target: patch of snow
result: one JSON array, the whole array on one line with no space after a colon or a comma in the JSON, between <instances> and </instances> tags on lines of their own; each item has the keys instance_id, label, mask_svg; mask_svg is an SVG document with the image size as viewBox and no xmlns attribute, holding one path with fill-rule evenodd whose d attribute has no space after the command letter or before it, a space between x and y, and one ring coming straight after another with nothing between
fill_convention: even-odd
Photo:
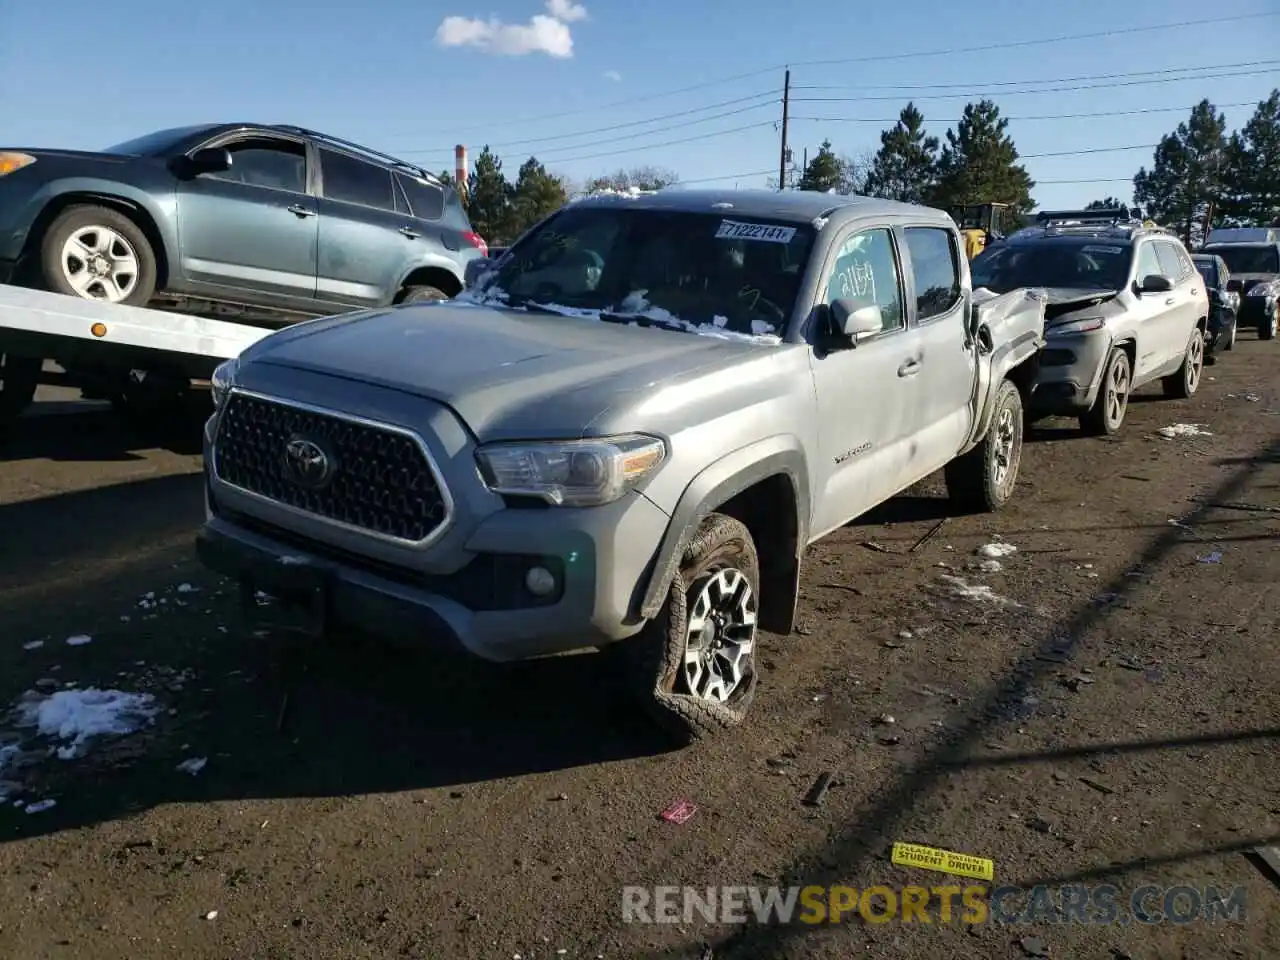
<instances>
[{"instance_id":1,"label":"patch of snow","mask_svg":"<svg viewBox=\"0 0 1280 960\"><path fill-rule=\"evenodd\" d=\"M52 799L46 799L25 805L24 812L28 814L37 814L51 809L56 806L56 800Z\"/></svg>"},{"instance_id":2,"label":"patch of snow","mask_svg":"<svg viewBox=\"0 0 1280 960\"><path fill-rule=\"evenodd\" d=\"M29 651L40 649L44 644L44 640L35 640L23 644L23 649Z\"/></svg>"},{"instance_id":3,"label":"patch of snow","mask_svg":"<svg viewBox=\"0 0 1280 960\"><path fill-rule=\"evenodd\" d=\"M992 559L985 559L979 562L979 569L985 573L996 573L1001 571L1003 567L999 560Z\"/></svg>"},{"instance_id":4,"label":"patch of snow","mask_svg":"<svg viewBox=\"0 0 1280 960\"><path fill-rule=\"evenodd\" d=\"M604 187L588 192L581 193L571 198L569 202L575 202L579 200L595 197L612 196L630 198L636 198L649 195L654 195L658 191L650 190L644 190L633 186L623 190L617 190L612 188Z\"/></svg>"},{"instance_id":5,"label":"patch of snow","mask_svg":"<svg viewBox=\"0 0 1280 960\"><path fill-rule=\"evenodd\" d=\"M278 558L278 562L283 565L306 565L308 562L306 558L297 556L287 555L283 555Z\"/></svg>"},{"instance_id":6,"label":"patch of snow","mask_svg":"<svg viewBox=\"0 0 1280 960\"><path fill-rule=\"evenodd\" d=\"M184 772L193 776L198 774L207 764L207 757L200 757L198 758L190 758L180 763L175 769L179 772Z\"/></svg>"},{"instance_id":7,"label":"patch of snow","mask_svg":"<svg viewBox=\"0 0 1280 960\"><path fill-rule=\"evenodd\" d=\"M86 645L92 642L92 637L88 635L74 635L66 639L66 644L70 646L77 646Z\"/></svg>"},{"instance_id":8,"label":"patch of snow","mask_svg":"<svg viewBox=\"0 0 1280 960\"><path fill-rule=\"evenodd\" d=\"M189 593L198 592L196 587L189 583L183 583L177 585L177 593Z\"/></svg>"},{"instance_id":9,"label":"patch of snow","mask_svg":"<svg viewBox=\"0 0 1280 960\"><path fill-rule=\"evenodd\" d=\"M56 752L61 759L72 759L83 756L91 739L105 735L122 736L133 733L152 722L158 710L153 695L87 688L82 690L65 689L44 697L33 692L26 695L17 705L19 727L35 727L38 734L64 742Z\"/></svg>"},{"instance_id":10,"label":"patch of snow","mask_svg":"<svg viewBox=\"0 0 1280 960\"><path fill-rule=\"evenodd\" d=\"M978 555L988 559L997 559L1009 556L1016 553L1017 549L1014 545L1003 542L992 542L982 546L977 550Z\"/></svg>"},{"instance_id":11,"label":"patch of snow","mask_svg":"<svg viewBox=\"0 0 1280 960\"><path fill-rule=\"evenodd\" d=\"M1184 423L1176 423L1170 426L1161 428L1156 432L1164 438L1173 439L1185 437L1212 436L1213 434L1204 429L1205 425Z\"/></svg>"},{"instance_id":12,"label":"patch of snow","mask_svg":"<svg viewBox=\"0 0 1280 960\"><path fill-rule=\"evenodd\" d=\"M1013 601L995 594L989 586L982 584L970 584L958 576L942 575L939 579L949 587L952 594L955 598L1004 606L1020 606Z\"/></svg>"}]
</instances>

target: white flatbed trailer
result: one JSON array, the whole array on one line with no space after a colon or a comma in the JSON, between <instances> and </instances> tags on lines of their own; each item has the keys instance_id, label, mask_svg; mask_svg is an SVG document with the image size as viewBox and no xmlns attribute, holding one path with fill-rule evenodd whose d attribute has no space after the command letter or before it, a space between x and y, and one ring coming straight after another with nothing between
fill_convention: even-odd
<instances>
[{"instance_id":1,"label":"white flatbed trailer","mask_svg":"<svg viewBox=\"0 0 1280 960\"><path fill-rule=\"evenodd\" d=\"M167 376L206 380L219 362L239 355L242 351L273 331L269 328L144 307L129 306L0 284L0 381L0 391L23 389L15 372L23 362L52 359L70 372L79 368L126 373L131 370L159 371ZM0 403L0 412L15 413L13 392Z\"/></svg>"}]
</instances>

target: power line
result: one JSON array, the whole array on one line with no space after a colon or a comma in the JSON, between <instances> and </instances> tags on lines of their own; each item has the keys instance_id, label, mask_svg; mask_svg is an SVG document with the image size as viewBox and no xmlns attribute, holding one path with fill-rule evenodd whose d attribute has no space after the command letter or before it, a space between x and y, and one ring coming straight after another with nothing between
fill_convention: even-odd
<instances>
[{"instance_id":1,"label":"power line","mask_svg":"<svg viewBox=\"0 0 1280 960\"><path fill-rule=\"evenodd\" d=\"M1157 32L1200 26L1219 26L1237 22L1280 16L1280 10L1225 17L1218 17L1110 30L997 43L968 47L957 47L897 54L887 54L855 58L800 61L789 64L781 63L747 72L705 81L693 85L571 110L528 117L515 118L462 128L454 128L458 134L481 130L535 123L648 102L686 93L703 91L708 88L781 71L788 66L817 66L833 64L866 63L985 52L1011 48L1053 44Z\"/></svg>"},{"instance_id":2,"label":"power line","mask_svg":"<svg viewBox=\"0 0 1280 960\"><path fill-rule=\"evenodd\" d=\"M1149 108L1088 113L1014 116L1006 116L1002 114L1002 118L1011 121L1025 122L1034 121L1053 121L1075 119L1093 119L1148 114L1184 112L1194 109L1194 105L1173 107ZM791 120L831 123L858 123L895 124L901 122L899 117L885 119L880 118L830 117L792 116ZM1253 102L1241 102L1214 105L1219 109L1256 106ZM933 123L954 124L959 122L959 118L944 120L933 120L927 121Z\"/></svg>"},{"instance_id":3,"label":"power line","mask_svg":"<svg viewBox=\"0 0 1280 960\"><path fill-rule=\"evenodd\" d=\"M998 81L987 81L985 85L994 87L1083 82L1088 81L1126 79L1138 77L1166 76L1170 74L1210 70L1236 70L1248 67L1273 66L1280 64L1280 59L1263 60L1141 71L1053 78ZM953 89L966 86L962 84L886 85L861 85L798 85L791 88L797 90L843 90L847 89L870 90L924 90ZM1201 79L1198 77L1184 77L1179 79Z\"/></svg>"},{"instance_id":4,"label":"power line","mask_svg":"<svg viewBox=\"0 0 1280 960\"><path fill-rule=\"evenodd\" d=\"M725 118L776 105L779 101L775 93L767 93L770 99L719 113L671 124L652 130L644 130L621 136L549 148L551 152L582 149L692 126ZM514 141L502 144L488 144L493 149L570 139L576 137L655 122L666 118L656 117L645 120L557 136L551 136L522 141ZM431 153L435 156L436 150L400 151L412 155ZM682 116L712 107L704 107L672 115ZM751 98L740 98L727 103L738 103L748 99L757 99L763 95L758 94Z\"/></svg>"},{"instance_id":5,"label":"power line","mask_svg":"<svg viewBox=\"0 0 1280 960\"><path fill-rule=\"evenodd\" d=\"M1188 81L1255 76L1260 74L1273 75L1275 70L1250 70L1182 77L1166 77L1138 80L1041 88L1036 90L972 91L908 97L913 100L937 100L987 98L995 96L1005 97L1097 89L1106 89ZM843 102L902 101L903 95L879 95L851 97L794 97L792 102Z\"/></svg>"},{"instance_id":6,"label":"power line","mask_svg":"<svg viewBox=\"0 0 1280 960\"><path fill-rule=\"evenodd\" d=\"M1018 159L1037 159L1097 154L1119 152L1144 149L1155 149L1159 144L1134 144L1121 146L1050 152L1020 155Z\"/></svg>"},{"instance_id":7,"label":"power line","mask_svg":"<svg viewBox=\"0 0 1280 960\"><path fill-rule=\"evenodd\" d=\"M599 153L572 157L552 158L551 162L562 164L613 156L640 150L645 150L677 145L725 136L750 130L776 126L777 121L769 120L682 138L649 144L642 144Z\"/></svg>"}]
</instances>

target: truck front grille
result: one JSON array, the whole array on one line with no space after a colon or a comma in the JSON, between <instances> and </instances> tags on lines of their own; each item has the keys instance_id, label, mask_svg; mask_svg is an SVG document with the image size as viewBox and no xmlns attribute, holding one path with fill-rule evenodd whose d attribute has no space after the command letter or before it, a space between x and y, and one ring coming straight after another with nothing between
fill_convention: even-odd
<instances>
[{"instance_id":1,"label":"truck front grille","mask_svg":"<svg viewBox=\"0 0 1280 960\"><path fill-rule=\"evenodd\" d=\"M449 510L448 499L425 452L415 438L396 429L259 396L232 391L220 418L214 451L214 472L220 481L271 501L333 522L380 536L413 543L425 541L447 522Z\"/></svg>"}]
</instances>

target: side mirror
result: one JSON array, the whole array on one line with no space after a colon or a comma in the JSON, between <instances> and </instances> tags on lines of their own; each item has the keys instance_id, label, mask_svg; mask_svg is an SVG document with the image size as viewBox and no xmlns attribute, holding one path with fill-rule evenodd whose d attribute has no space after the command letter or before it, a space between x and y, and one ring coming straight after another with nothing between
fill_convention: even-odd
<instances>
[{"instance_id":1,"label":"side mirror","mask_svg":"<svg viewBox=\"0 0 1280 960\"><path fill-rule=\"evenodd\" d=\"M188 158L184 165L188 173L193 176L205 173L215 173L227 171L232 168L233 160L230 151L224 148L206 148L197 151Z\"/></svg>"},{"instance_id":2,"label":"side mirror","mask_svg":"<svg viewBox=\"0 0 1280 960\"><path fill-rule=\"evenodd\" d=\"M469 289L474 287L492 272L495 267L494 259L483 257L477 257L467 263L464 270L464 286Z\"/></svg>"},{"instance_id":3,"label":"side mirror","mask_svg":"<svg viewBox=\"0 0 1280 960\"><path fill-rule=\"evenodd\" d=\"M1139 288L1139 293L1158 293L1171 291L1173 288L1173 284L1167 277L1156 274L1144 276L1140 282Z\"/></svg>"},{"instance_id":4,"label":"side mirror","mask_svg":"<svg viewBox=\"0 0 1280 960\"><path fill-rule=\"evenodd\" d=\"M859 307L856 301L843 298L831 302L831 315L835 330L855 343L860 339L868 335L881 332L883 328L880 308L873 305Z\"/></svg>"}]
</instances>

